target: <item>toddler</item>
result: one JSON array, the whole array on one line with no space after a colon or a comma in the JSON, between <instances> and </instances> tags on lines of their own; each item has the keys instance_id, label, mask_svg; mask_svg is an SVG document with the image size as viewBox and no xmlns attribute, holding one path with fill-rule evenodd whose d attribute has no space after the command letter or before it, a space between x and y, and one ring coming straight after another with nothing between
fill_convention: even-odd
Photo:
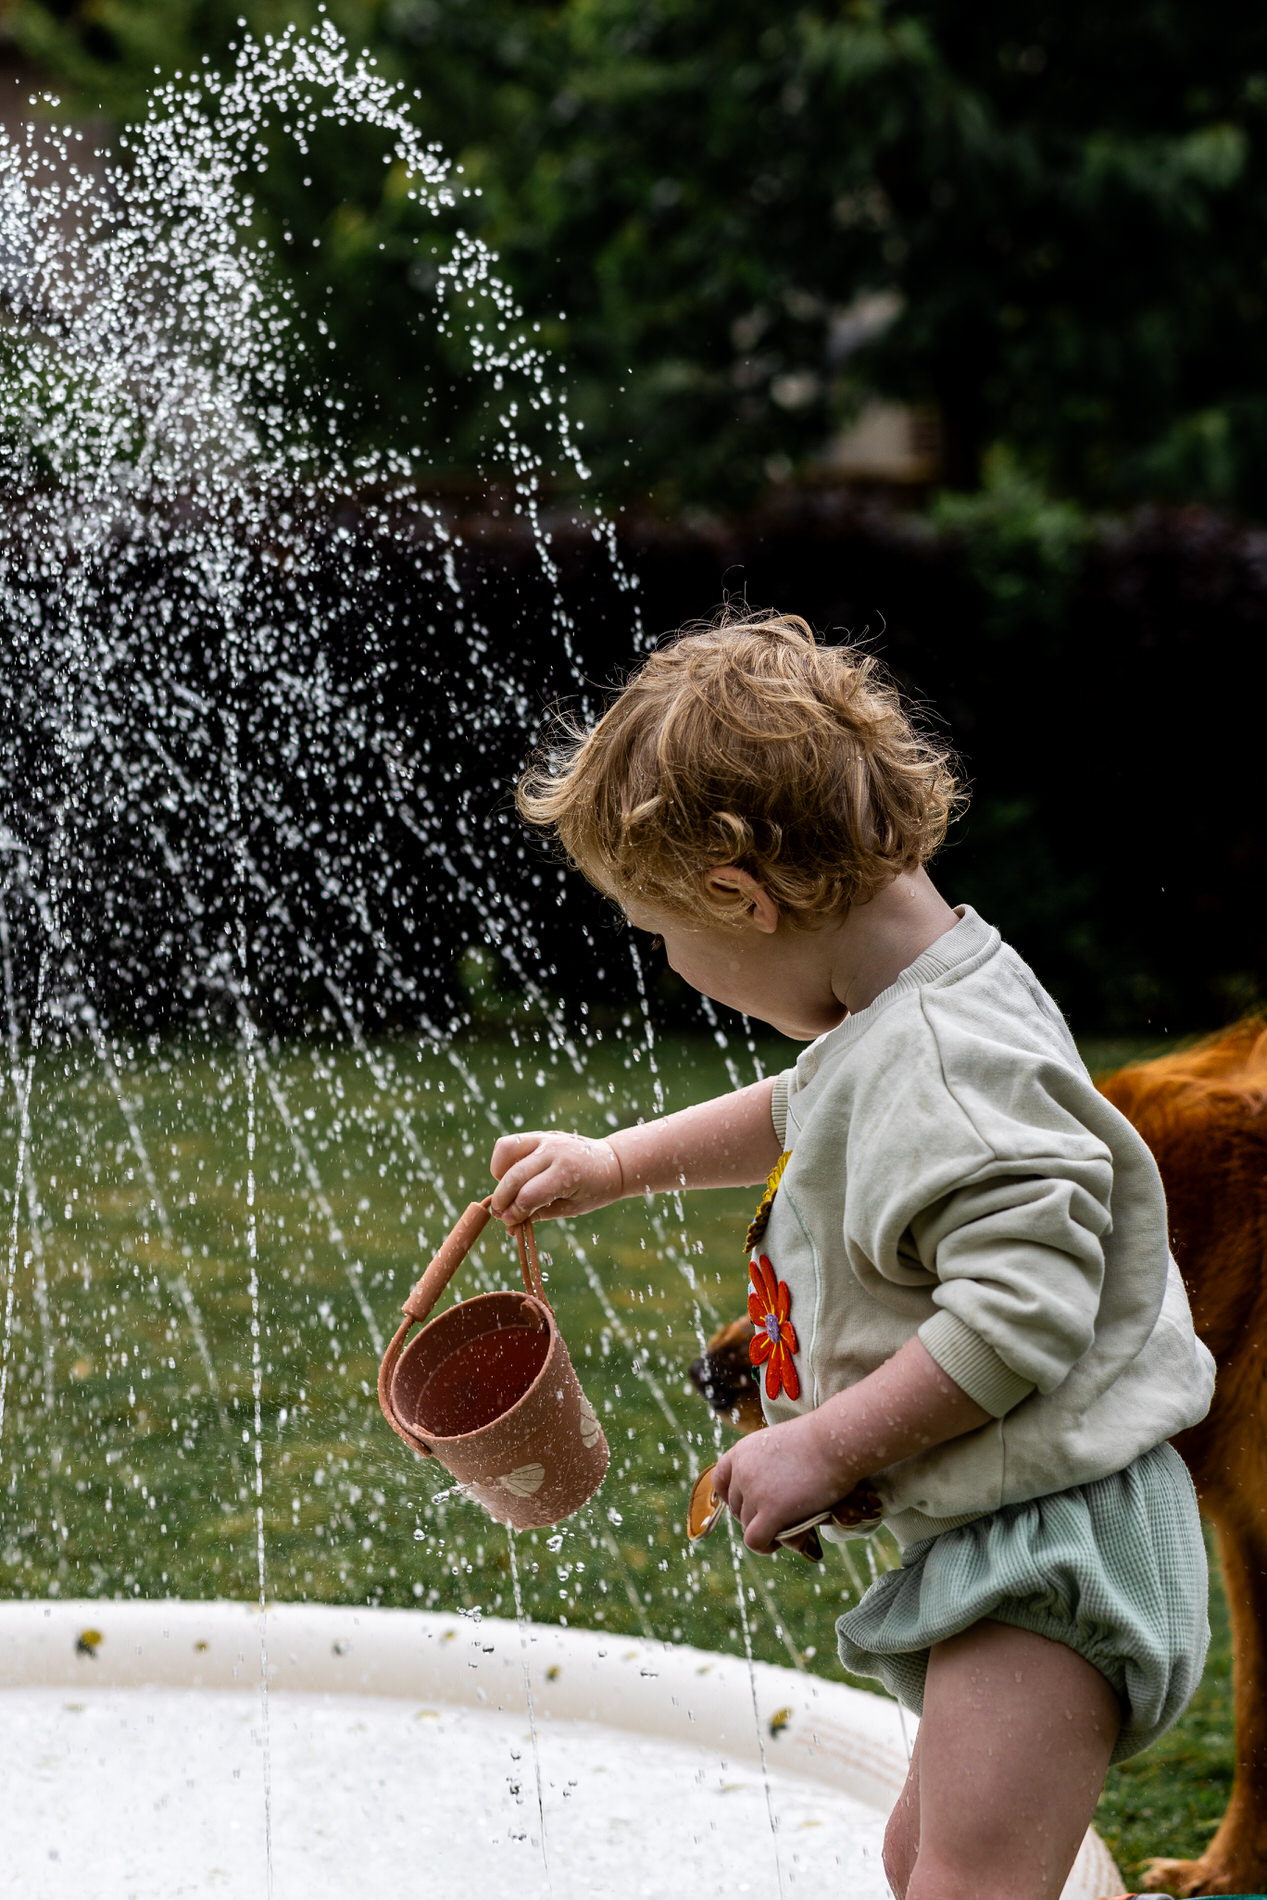
<instances>
[{"instance_id":1,"label":"toddler","mask_svg":"<svg viewBox=\"0 0 1267 1900\"><path fill-rule=\"evenodd\" d=\"M798 617L727 616L654 652L590 732L568 726L520 785L519 806L639 928L661 938L669 965L700 992L810 1045L790 1070L710 1102L600 1138L540 1131L502 1138L493 1150L494 1212L507 1222L584 1214L627 1194L772 1181L773 1199L755 1245L750 1307L767 1429L739 1441L719 1462L713 1484L756 1552L869 1479L903 1556L837 1624L847 1670L877 1678L922 1719L906 1785L886 1833L885 1868L898 1900L1058 1900L1110 1765L1140 1751L1178 1718L1199 1680L1207 1644L1205 1559L1192 1483L1168 1439L1206 1414L1214 1377L1169 1251L1161 1180L1143 1140L1093 1086L1058 1009L1025 964L969 906L949 907L926 873L958 794L947 754L917 729L869 656L819 644Z\"/></svg>"}]
</instances>

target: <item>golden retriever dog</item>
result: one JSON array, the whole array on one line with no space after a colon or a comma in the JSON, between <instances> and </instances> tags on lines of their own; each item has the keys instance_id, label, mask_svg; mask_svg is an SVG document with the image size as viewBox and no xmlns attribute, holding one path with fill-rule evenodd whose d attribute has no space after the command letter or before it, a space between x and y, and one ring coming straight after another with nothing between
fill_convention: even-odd
<instances>
[{"instance_id":1,"label":"golden retriever dog","mask_svg":"<svg viewBox=\"0 0 1267 1900\"><path fill-rule=\"evenodd\" d=\"M1158 1859L1150 1867L1148 1884L1176 1896L1261 1893L1267 1889L1267 1022L1251 1018L1186 1050L1127 1067L1099 1081L1103 1093L1135 1124L1156 1157L1167 1193L1172 1248L1186 1284L1197 1330L1216 1359L1219 1379L1208 1418L1176 1440L1218 1541L1230 1611L1235 1700L1235 1770L1231 1799L1219 1828L1198 1861ZM748 1354L751 1325L745 1318L721 1328L689 1370L692 1380L716 1411L741 1432L760 1428L764 1420Z\"/></svg>"}]
</instances>

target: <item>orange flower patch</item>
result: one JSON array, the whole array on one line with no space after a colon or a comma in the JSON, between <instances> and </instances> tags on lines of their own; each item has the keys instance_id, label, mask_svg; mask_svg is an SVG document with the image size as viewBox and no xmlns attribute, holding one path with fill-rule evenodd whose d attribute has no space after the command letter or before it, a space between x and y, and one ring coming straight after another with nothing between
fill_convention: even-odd
<instances>
[{"instance_id":1,"label":"orange flower patch","mask_svg":"<svg viewBox=\"0 0 1267 1900\"><path fill-rule=\"evenodd\" d=\"M765 1386L767 1398L776 1399L781 1389L791 1401L799 1397L799 1377L792 1358L799 1348L796 1334L790 1320L790 1294L786 1284L777 1279L769 1259L761 1254L757 1263L750 1264L750 1276L753 1288L748 1297L749 1317L756 1330L750 1344L750 1361L755 1366L766 1365Z\"/></svg>"}]
</instances>

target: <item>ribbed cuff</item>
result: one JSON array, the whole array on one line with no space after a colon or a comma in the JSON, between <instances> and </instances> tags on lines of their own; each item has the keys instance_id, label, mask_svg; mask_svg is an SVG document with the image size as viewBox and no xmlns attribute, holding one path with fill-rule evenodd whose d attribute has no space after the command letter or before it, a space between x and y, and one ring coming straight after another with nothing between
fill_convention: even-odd
<instances>
[{"instance_id":1,"label":"ribbed cuff","mask_svg":"<svg viewBox=\"0 0 1267 1900\"><path fill-rule=\"evenodd\" d=\"M781 1150L785 1148L789 1090L792 1070L779 1073L774 1080L770 1106L771 1117L775 1134Z\"/></svg>"},{"instance_id":2,"label":"ribbed cuff","mask_svg":"<svg viewBox=\"0 0 1267 1900\"><path fill-rule=\"evenodd\" d=\"M950 1310L940 1309L919 1327L918 1335L925 1347L938 1364L973 1400L994 1417L1003 1417L1036 1389L1034 1383L1017 1374L984 1339Z\"/></svg>"}]
</instances>

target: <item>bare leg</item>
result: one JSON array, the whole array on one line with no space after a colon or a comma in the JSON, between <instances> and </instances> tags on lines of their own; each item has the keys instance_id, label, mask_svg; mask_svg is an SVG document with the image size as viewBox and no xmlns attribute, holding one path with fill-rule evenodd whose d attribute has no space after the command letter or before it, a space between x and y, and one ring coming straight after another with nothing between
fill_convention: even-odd
<instances>
[{"instance_id":1,"label":"bare leg","mask_svg":"<svg viewBox=\"0 0 1267 1900\"><path fill-rule=\"evenodd\" d=\"M889 1817L884 1840L883 1863L887 1880L896 1900L904 1900L919 1848L920 1815L919 1792L920 1757L920 1737L917 1733L903 1790Z\"/></svg>"},{"instance_id":2,"label":"bare leg","mask_svg":"<svg viewBox=\"0 0 1267 1900\"><path fill-rule=\"evenodd\" d=\"M903 1900L1057 1900L1092 1817L1122 1717L1118 1700L1103 1675L1067 1646L997 1622L985 1621L931 1650L919 1740L918 1789L913 1819L919 1837Z\"/></svg>"}]
</instances>

